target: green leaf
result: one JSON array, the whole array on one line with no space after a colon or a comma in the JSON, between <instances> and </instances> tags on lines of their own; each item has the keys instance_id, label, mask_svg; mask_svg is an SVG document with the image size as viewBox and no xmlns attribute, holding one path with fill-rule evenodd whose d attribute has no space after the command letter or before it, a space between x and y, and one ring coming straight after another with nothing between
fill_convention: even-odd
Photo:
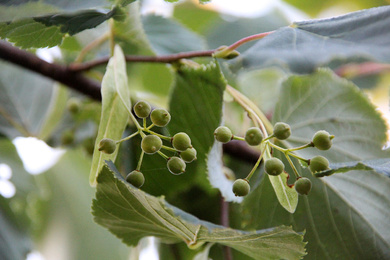
<instances>
[{"instance_id":1,"label":"green leaf","mask_svg":"<svg viewBox=\"0 0 390 260\"><path fill-rule=\"evenodd\" d=\"M293 213L295 212L298 202L298 195L294 188L287 185L287 180L288 175L287 174L283 172L283 173L277 176L272 176L267 174L268 177L277 197L279 202L288 212Z\"/></svg>"},{"instance_id":2,"label":"green leaf","mask_svg":"<svg viewBox=\"0 0 390 260\"><path fill-rule=\"evenodd\" d=\"M105 160L115 160L118 152L118 148L113 154L108 154L98 151L99 141L104 138L110 138L114 140L120 140L128 121L129 113L131 113L131 103L128 85L127 83L126 64L123 53L119 46L116 46L114 52L114 56L110 58L109 62L107 66L107 70L103 78L101 91L102 93L102 110L100 122L94 150L89 180L91 185L96 185L96 178L103 166Z\"/></svg>"},{"instance_id":3,"label":"green leaf","mask_svg":"<svg viewBox=\"0 0 390 260\"><path fill-rule=\"evenodd\" d=\"M277 225L292 225L294 230L301 231L306 230L305 241L309 241L307 248L308 254L304 259L385 259L390 253L389 220L390 212L390 178L377 173L366 171L353 171L340 175L335 175L319 179L314 177L298 165L298 171L303 172L305 177L310 178L313 186L308 196L301 196L295 214L290 214L281 207L267 178L263 178L261 184L245 199L243 208L240 214L246 224L246 228L259 229L271 227Z\"/></svg>"},{"instance_id":4,"label":"green leaf","mask_svg":"<svg viewBox=\"0 0 390 260\"><path fill-rule=\"evenodd\" d=\"M342 173L347 172L353 170L375 170L376 172L384 174L390 177L390 161L389 159L381 158L383 159L378 159L359 161L348 162L338 163L334 163L330 164L330 170L322 171L323 172L318 172L314 174L316 177L320 177L329 176L335 173Z\"/></svg>"},{"instance_id":5,"label":"green leaf","mask_svg":"<svg viewBox=\"0 0 390 260\"><path fill-rule=\"evenodd\" d=\"M185 67L180 68L176 74L176 79L170 102L170 111L172 116L172 120L168 127L169 131L173 133L184 131L189 135L192 141L192 144L197 151L197 161L198 165L202 165L202 171L205 172L205 161L214 143L214 131L220 124L222 116L223 94L226 84L226 82L217 63L213 62L207 65L200 65L197 68ZM221 188L220 183L214 179L217 175L224 177L221 164L216 164L216 161L208 159L208 169L212 163L214 168L209 174L209 179L214 187ZM226 190L232 194L231 188L232 183ZM218 162L221 159L217 156L213 156ZM206 177L203 173L199 176Z\"/></svg>"},{"instance_id":6,"label":"green leaf","mask_svg":"<svg viewBox=\"0 0 390 260\"><path fill-rule=\"evenodd\" d=\"M386 141L386 124L376 109L359 89L349 81L339 78L328 70L321 69L312 75L304 76L291 76L283 85L281 96L275 108L273 122L281 121L287 123L291 126L292 135L282 143L288 147L296 147L311 142L312 136L319 130L325 130L334 135L333 144L330 150L322 151L312 148L296 151L301 157L310 158L319 154L323 155L333 163L367 160L382 158L388 158L388 154L381 149Z\"/></svg>"},{"instance_id":7,"label":"green leaf","mask_svg":"<svg viewBox=\"0 0 390 260\"><path fill-rule=\"evenodd\" d=\"M34 48L52 47L58 45L62 42L63 33L61 33L60 28L55 26L53 27L48 27L43 24L33 20L34 19L25 19L9 23L8 22L0 23L0 39L6 39L9 41L22 48L27 48L36 47Z\"/></svg>"},{"instance_id":8,"label":"green leaf","mask_svg":"<svg viewBox=\"0 0 390 260\"><path fill-rule=\"evenodd\" d=\"M53 86L53 82L49 81L38 75L0 61L0 132L9 138L12 139L18 136L31 136L40 137L42 129L45 125L53 108L51 102L57 99L57 92Z\"/></svg>"},{"instance_id":9,"label":"green leaf","mask_svg":"<svg viewBox=\"0 0 390 260\"><path fill-rule=\"evenodd\" d=\"M61 44L65 34L73 35L87 29L94 28L110 18L115 14L115 10L108 11L104 12L95 10L85 10L75 13L68 14L64 13L57 13L45 16L36 17L0 23L0 38L5 39L23 48L33 48L52 47Z\"/></svg>"},{"instance_id":10,"label":"green leaf","mask_svg":"<svg viewBox=\"0 0 390 260\"><path fill-rule=\"evenodd\" d=\"M179 23L173 20L154 15L149 15L142 18L142 22L145 33L150 43L152 48L156 54L161 55L174 54L179 52L198 51L205 49L205 42L200 36L186 28Z\"/></svg>"},{"instance_id":11,"label":"green leaf","mask_svg":"<svg viewBox=\"0 0 390 260\"><path fill-rule=\"evenodd\" d=\"M166 242L177 242L184 241L190 247L196 247L207 242L213 242L232 247L256 259L300 259L305 253L301 235L297 234L288 227L281 227L253 232L246 232L215 225L198 219L168 204L161 198L153 197L127 183L110 161L102 170L98 176L96 198L93 202L92 207L96 222L107 228L125 243L129 245L136 245L141 238L147 236L155 236Z\"/></svg>"},{"instance_id":12,"label":"green leaf","mask_svg":"<svg viewBox=\"0 0 390 260\"><path fill-rule=\"evenodd\" d=\"M301 73L306 73L313 72L317 67L326 65L333 61L344 63L350 61L365 61L390 62L390 54L388 50L390 34L386 28L390 20L390 6L385 6L361 11L330 19L313 20L304 22L295 23L288 27L284 27L278 30L257 42L254 46L243 53L233 61L234 70L242 68L248 69L261 68L272 66L277 66L286 67L294 72Z\"/></svg>"}]
</instances>

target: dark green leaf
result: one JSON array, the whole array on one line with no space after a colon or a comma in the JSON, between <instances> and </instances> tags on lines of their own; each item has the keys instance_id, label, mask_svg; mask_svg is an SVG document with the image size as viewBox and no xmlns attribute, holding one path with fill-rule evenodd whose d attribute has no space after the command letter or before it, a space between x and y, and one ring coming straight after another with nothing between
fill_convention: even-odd
<instances>
[{"instance_id":1,"label":"dark green leaf","mask_svg":"<svg viewBox=\"0 0 390 260\"><path fill-rule=\"evenodd\" d=\"M330 164L330 170L320 172L316 173L315 174L316 177L322 177L331 175L335 173L342 173L347 172L353 170L373 170L379 173L385 174L386 175L390 177L390 159L386 159L382 158L384 159L377 159L361 161L346 162L340 163L334 163Z\"/></svg>"},{"instance_id":2,"label":"dark green leaf","mask_svg":"<svg viewBox=\"0 0 390 260\"><path fill-rule=\"evenodd\" d=\"M197 51L205 49L205 42L200 36L189 30L176 21L158 16L153 15L149 15L142 18L142 21L145 33L155 53L159 55L163 55L172 54L180 52Z\"/></svg>"},{"instance_id":3,"label":"dark green leaf","mask_svg":"<svg viewBox=\"0 0 390 260\"><path fill-rule=\"evenodd\" d=\"M110 161L102 170L99 175L97 181L98 182L96 196L92 207L96 222L108 229L125 243L129 245L136 245L141 238L147 236L155 236L166 242L175 242L184 241L190 247L196 247L207 242L220 243L234 248L256 259L300 259L304 254L304 244L302 240L302 236L294 232L288 227L281 227L253 232L246 232L215 225L198 219L168 204L161 198L153 197L128 184Z\"/></svg>"},{"instance_id":4,"label":"dark green leaf","mask_svg":"<svg viewBox=\"0 0 390 260\"><path fill-rule=\"evenodd\" d=\"M345 162L367 160L378 158L388 158L387 153L381 150L386 140L386 125L380 114L363 93L352 83L339 78L327 70L320 70L314 74L306 76L291 76L283 85L281 95L275 109L273 122L286 122L291 126L292 134L283 144L289 147L296 147L311 142L312 136L319 130L325 130L334 135L333 145L329 151L320 151L314 148L309 148L295 152L308 159L320 154L325 156L332 162Z\"/></svg>"},{"instance_id":5,"label":"dark green leaf","mask_svg":"<svg viewBox=\"0 0 390 260\"><path fill-rule=\"evenodd\" d=\"M242 67L246 69L262 68L272 66L277 66L288 67L292 72L303 73L313 72L317 67L326 65L335 60L342 62L346 62L356 60L368 60L387 63L390 62L390 53L388 49L390 42L390 33L387 27L390 21L390 6L384 6L382 7L369 9L330 19L315 20L295 23L288 27L281 28L268 36L260 40L251 48L245 52L233 61L233 66L236 70Z\"/></svg>"}]
</instances>

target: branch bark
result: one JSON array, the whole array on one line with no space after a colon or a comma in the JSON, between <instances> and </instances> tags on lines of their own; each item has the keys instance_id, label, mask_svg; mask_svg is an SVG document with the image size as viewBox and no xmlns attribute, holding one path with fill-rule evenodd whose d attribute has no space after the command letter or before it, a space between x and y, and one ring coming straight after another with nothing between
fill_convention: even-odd
<instances>
[{"instance_id":1,"label":"branch bark","mask_svg":"<svg viewBox=\"0 0 390 260\"><path fill-rule=\"evenodd\" d=\"M79 73L74 72L66 66L53 63L49 63L30 53L15 47L3 41L0 41L0 59L2 59L26 69L36 72L42 75L59 82L98 101L101 101L100 83L92 80Z\"/></svg>"}]
</instances>

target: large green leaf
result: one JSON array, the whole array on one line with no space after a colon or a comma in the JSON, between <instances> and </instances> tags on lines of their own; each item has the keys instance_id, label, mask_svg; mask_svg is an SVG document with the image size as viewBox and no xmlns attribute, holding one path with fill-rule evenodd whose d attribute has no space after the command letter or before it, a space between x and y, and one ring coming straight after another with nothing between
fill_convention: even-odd
<instances>
[{"instance_id":1,"label":"large green leaf","mask_svg":"<svg viewBox=\"0 0 390 260\"><path fill-rule=\"evenodd\" d=\"M173 20L154 15L149 15L142 18L143 27L148 38L152 48L156 54L163 55L172 54L180 52L197 51L205 49L205 42L200 36L186 28L177 22Z\"/></svg>"},{"instance_id":2,"label":"large green leaf","mask_svg":"<svg viewBox=\"0 0 390 260\"><path fill-rule=\"evenodd\" d=\"M141 238L147 236L155 236L166 242L177 242L184 241L190 247L196 247L206 242L214 242L229 246L251 256L255 259L300 259L304 254L304 244L302 240L302 236L294 232L288 227L281 227L253 232L246 232L215 225L198 219L166 203L163 198L153 197L128 184L116 170L114 165L110 162L104 166L98 177L96 197L92 207L96 222L107 228L125 243L129 245L136 245Z\"/></svg>"},{"instance_id":3,"label":"large green leaf","mask_svg":"<svg viewBox=\"0 0 390 260\"><path fill-rule=\"evenodd\" d=\"M108 154L98 151L99 142L104 138L110 138L114 140L120 140L128 122L129 114L131 111L131 103L128 84L127 85L126 65L123 53L119 46L115 46L114 55L109 61L102 83L102 109L101 118L97 135L90 174L90 185L96 185L96 178L103 166L106 159L115 160L118 152L118 148L113 154Z\"/></svg>"},{"instance_id":4,"label":"large green leaf","mask_svg":"<svg viewBox=\"0 0 390 260\"><path fill-rule=\"evenodd\" d=\"M288 27L284 27L278 30L257 42L254 46L243 53L233 61L233 68L238 69L243 68L247 69L262 68L272 66L279 66L290 69L291 71L299 73L306 73L314 71L316 67L327 65L332 61L343 62L355 60L369 60L386 63L390 62L390 53L388 49L390 42L390 34L386 27L390 21L390 6L385 6L361 11L330 19L315 20L295 23Z\"/></svg>"},{"instance_id":5,"label":"large green leaf","mask_svg":"<svg viewBox=\"0 0 390 260\"><path fill-rule=\"evenodd\" d=\"M45 129L43 134L47 136L48 132L45 125L51 114L54 108L52 102L57 99L60 94L57 87L53 86L54 83L32 73L2 62L0 64L0 116L0 132L8 137L12 139L18 136L33 136L40 137L44 126Z\"/></svg>"},{"instance_id":6,"label":"large green leaf","mask_svg":"<svg viewBox=\"0 0 390 260\"><path fill-rule=\"evenodd\" d=\"M364 94L353 84L334 75L331 71L323 69L312 75L306 76L292 76L284 83L281 95L275 109L273 120L275 122L281 121L290 124L292 132L291 136L282 143L289 147L295 147L308 143L317 130L326 130L334 136L332 149L325 151L320 151L314 148L305 149L295 152L303 157L310 158L318 154L324 155L332 162L344 162L366 160L381 158L388 158L388 154L382 148L386 140L386 125L379 113Z\"/></svg>"},{"instance_id":7,"label":"large green leaf","mask_svg":"<svg viewBox=\"0 0 390 260\"><path fill-rule=\"evenodd\" d=\"M267 178L263 178L262 182L246 199L241 213L248 228L257 229L271 227L277 225L292 225L295 231L306 230L305 241L309 241L307 248L308 254L304 259L385 259L390 253L390 236L389 232L390 228L388 220L390 216L390 178L374 172L362 171L351 171L347 173L318 179L298 166L298 170L305 172L304 176L311 179L313 186L308 196L300 196L298 206L294 214L290 214L281 207Z\"/></svg>"},{"instance_id":8,"label":"large green leaf","mask_svg":"<svg viewBox=\"0 0 390 260\"><path fill-rule=\"evenodd\" d=\"M211 152L213 159L208 159L208 170L209 179L213 187L220 189L225 198L229 198L235 197L231 190L232 186L232 182L227 180L222 171L222 165L221 161L222 153L215 148L211 149L214 143L214 130L219 126L222 119L223 93L226 85L226 82L217 63L213 62L207 65L201 65L197 68L183 67L177 72L175 85L171 96L170 109L173 119L169 126L169 130L173 133L183 131L188 133L192 140L193 145L197 151L197 162L201 170L199 175L205 179L206 177L203 173L206 171L205 160Z\"/></svg>"},{"instance_id":9,"label":"large green leaf","mask_svg":"<svg viewBox=\"0 0 390 260\"><path fill-rule=\"evenodd\" d=\"M370 171L351 171L346 173L318 179L312 176L307 169L302 169L300 165L296 165L299 172L311 179L313 186L308 196L301 196L296 211L293 215L287 213L279 204L270 186L268 178L263 178L262 182L256 190L252 192L244 202L244 211L247 215L245 222L252 228L264 228L282 224L287 225L292 225L296 231L307 230L305 237L309 242L307 259L369 259L373 256L377 259L385 258L390 252L388 225L390 196L390 180L386 176ZM290 148L310 142L312 136L317 130L324 129L335 135L332 148L328 151L321 152L314 148L309 148L296 152L303 157L310 158L318 154L323 154L333 162L348 162L354 160L366 160L389 156L381 148L386 139L386 126L375 108L356 86L349 82L336 77L329 70L319 70L316 74L304 76L292 76L284 83L279 101L276 106L273 120L286 122L291 125L292 136L282 143Z\"/></svg>"}]
</instances>

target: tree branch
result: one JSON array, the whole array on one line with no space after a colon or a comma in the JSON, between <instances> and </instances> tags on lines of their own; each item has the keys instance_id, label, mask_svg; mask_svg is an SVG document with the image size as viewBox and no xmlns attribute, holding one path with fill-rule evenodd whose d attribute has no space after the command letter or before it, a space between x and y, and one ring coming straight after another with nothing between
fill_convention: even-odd
<instances>
[{"instance_id":1,"label":"tree branch","mask_svg":"<svg viewBox=\"0 0 390 260\"><path fill-rule=\"evenodd\" d=\"M125 58L127 62L138 62L161 63L172 63L184 58L205 57L211 57L215 50L208 50L206 51L200 51L186 52L174 54L163 56L144 56L130 55L126 55ZM69 69L75 72L85 71L97 66L102 65L107 63L110 57L105 57L88 62L76 64L76 63L69 65Z\"/></svg>"},{"instance_id":2,"label":"tree branch","mask_svg":"<svg viewBox=\"0 0 390 260\"><path fill-rule=\"evenodd\" d=\"M58 64L49 63L30 53L15 47L3 41L0 41L0 59L10 62L24 68L38 73L49 78L59 82L92 98L99 101L101 100L100 83L92 80L79 73L75 73L66 66Z\"/></svg>"}]
</instances>

